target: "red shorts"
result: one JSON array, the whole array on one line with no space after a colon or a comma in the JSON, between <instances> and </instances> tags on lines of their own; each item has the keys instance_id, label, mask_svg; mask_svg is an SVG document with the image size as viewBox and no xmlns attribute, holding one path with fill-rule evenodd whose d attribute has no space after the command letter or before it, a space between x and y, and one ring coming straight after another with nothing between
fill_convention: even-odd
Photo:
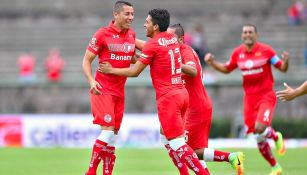
<instances>
[{"instance_id":1,"label":"red shorts","mask_svg":"<svg viewBox=\"0 0 307 175\"><path fill-rule=\"evenodd\" d=\"M124 98L119 97L107 94L95 95L91 92L90 91L91 110L94 118L93 123L102 126L114 126L115 129L120 129L120 126L122 121L124 109Z\"/></svg>"},{"instance_id":2,"label":"red shorts","mask_svg":"<svg viewBox=\"0 0 307 175\"><path fill-rule=\"evenodd\" d=\"M244 97L244 121L247 128L247 134L255 132L254 131L256 121L257 122L270 126L273 116L276 105L276 96L274 91L272 91L265 94L257 95L248 95Z\"/></svg>"},{"instance_id":3,"label":"red shorts","mask_svg":"<svg viewBox=\"0 0 307 175\"><path fill-rule=\"evenodd\" d=\"M211 126L212 120L212 108L204 112L197 114L187 115L185 126L185 138L188 145L194 150L202 148L207 148L208 146L208 141L210 133ZM189 118L199 118L199 115L203 116L203 120L198 121L189 120Z\"/></svg>"},{"instance_id":4,"label":"red shorts","mask_svg":"<svg viewBox=\"0 0 307 175\"><path fill-rule=\"evenodd\" d=\"M174 90L164 95L157 100L158 114L159 120L164 134L168 140L175 138L184 134L184 129L183 122L186 110L188 106L189 99L188 92L184 89L180 89L178 90Z\"/></svg>"}]
</instances>

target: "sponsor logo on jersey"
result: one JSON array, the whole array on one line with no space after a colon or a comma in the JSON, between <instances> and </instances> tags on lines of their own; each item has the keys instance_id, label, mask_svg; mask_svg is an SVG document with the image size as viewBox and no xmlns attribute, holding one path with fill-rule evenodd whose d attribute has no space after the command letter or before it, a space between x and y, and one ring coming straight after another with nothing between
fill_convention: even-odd
<instances>
[{"instance_id":1,"label":"sponsor logo on jersey","mask_svg":"<svg viewBox=\"0 0 307 175\"><path fill-rule=\"evenodd\" d=\"M115 60L122 61L131 60L132 58L132 56L122 55L111 54L110 57L111 60Z\"/></svg>"},{"instance_id":2,"label":"sponsor logo on jersey","mask_svg":"<svg viewBox=\"0 0 307 175\"><path fill-rule=\"evenodd\" d=\"M158 41L159 45L164 46L170 45L173 44L177 44L178 42L177 38L175 37L171 38L170 40L168 40L164 38L159 38Z\"/></svg>"},{"instance_id":3,"label":"sponsor logo on jersey","mask_svg":"<svg viewBox=\"0 0 307 175\"><path fill-rule=\"evenodd\" d=\"M253 69L242 71L242 75L244 76L247 75L251 75L261 73L263 72L263 69L261 68L256 68L258 69Z\"/></svg>"},{"instance_id":4,"label":"sponsor logo on jersey","mask_svg":"<svg viewBox=\"0 0 307 175\"><path fill-rule=\"evenodd\" d=\"M108 44L108 49L112 52L123 52L125 53L134 52L135 48L135 44L131 44L126 42L123 44Z\"/></svg>"},{"instance_id":5,"label":"sponsor logo on jersey","mask_svg":"<svg viewBox=\"0 0 307 175\"><path fill-rule=\"evenodd\" d=\"M248 69L250 69L254 66L254 62L251 60L247 60L245 63L245 67Z\"/></svg>"},{"instance_id":6,"label":"sponsor logo on jersey","mask_svg":"<svg viewBox=\"0 0 307 175\"><path fill-rule=\"evenodd\" d=\"M110 123L112 120L112 118L110 114L106 114L104 117L104 121L107 123Z\"/></svg>"},{"instance_id":7,"label":"sponsor logo on jersey","mask_svg":"<svg viewBox=\"0 0 307 175\"><path fill-rule=\"evenodd\" d=\"M113 38L119 38L119 35L113 35Z\"/></svg>"}]
</instances>

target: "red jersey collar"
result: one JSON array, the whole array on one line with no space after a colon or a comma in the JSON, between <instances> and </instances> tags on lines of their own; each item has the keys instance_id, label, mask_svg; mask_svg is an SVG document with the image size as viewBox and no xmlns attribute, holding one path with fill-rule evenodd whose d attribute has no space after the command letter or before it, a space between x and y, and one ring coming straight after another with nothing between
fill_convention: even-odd
<instances>
[{"instance_id":1,"label":"red jersey collar","mask_svg":"<svg viewBox=\"0 0 307 175\"><path fill-rule=\"evenodd\" d=\"M109 24L109 27L116 32L119 33L120 33L124 31L120 29L115 26L114 23L116 21L112 20ZM128 31L128 30L127 29L127 31Z\"/></svg>"},{"instance_id":2,"label":"red jersey collar","mask_svg":"<svg viewBox=\"0 0 307 175\"><path fill-rule=\"evenodd\" d=\"M259 46L259 44L260 43L256 42L251 51L248 51L245 45L243 44L242 43L244 50L244 52L249 53L255 53Z\"/></svg>"}]
</instances>

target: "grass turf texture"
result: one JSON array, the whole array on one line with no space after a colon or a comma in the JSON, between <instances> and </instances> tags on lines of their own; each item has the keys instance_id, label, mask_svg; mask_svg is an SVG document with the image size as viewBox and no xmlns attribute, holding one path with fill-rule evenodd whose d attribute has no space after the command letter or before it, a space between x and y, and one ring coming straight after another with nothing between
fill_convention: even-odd
<instances>
[{"instance_id":1,"label":"grass turf texture","mask_svg":"<svg viewBox=\"0 0 307 175\"><path fill-rule=\"evenodd\" d=\"M83 175L87 168L89 162L91 151L90 149L65 149L61 148L47 149L35 149L13 148L0 148L0 174L3 175ZM114 175L174 175L178 174L165 150L161 149L117 149L117 160L113 174ZM276 157L284 169L283 174L290 175L307 175L307 168L305 158L307 152L307 148L301 148L299 149L287 149L286 155L283 157ZM246 175L267 175L270 171L270 167L264 160L259 153L257 149L240 149L246 154L245 169ZM212 175L228 175L235 174L230 165L230 164L223 162L213 162L207 164ZM97 175L101 175L101 168L100 166Z\"/></svg>"}]
</instances>

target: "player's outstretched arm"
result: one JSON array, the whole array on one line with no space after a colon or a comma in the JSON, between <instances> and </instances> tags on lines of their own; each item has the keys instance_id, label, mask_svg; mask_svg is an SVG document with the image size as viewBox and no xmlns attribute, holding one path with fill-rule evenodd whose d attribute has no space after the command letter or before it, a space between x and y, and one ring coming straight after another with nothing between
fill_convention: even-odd
<instances>
[{"instance_id":1,"label":"player's outstretched arm","mask_svg":"<svg viewBox=\"0 0 307 175\"><path fill-rule=\"evenodd\" d=\"M100 64L99 63L99 67L98 71L103 73L106 74L111 74L121 76L133 77L137 77L146 67L148 65L141 63L143 62L137 61L132 67L126 68L113 68L111 64L108 62L104 62Z\"/></svg>"},{"instance_id":2,"label":"player's outstretched arm","mask_svg":"<svg viewBox=\"0 0 307 175\"><path fill-rule=\"evenodd\" d=\"M100 84L93 78L92 74L92 70L91 65L93 60L95 59L96 55L91 52L87 50L83 59L83 61L82 65L83 71L86 77L87 78L90 85L90 89L97 95L101 94L101 93L98 89L98 87L101 88Z\"/></svg>"},{"instance_id":3,"label":"player's outstretched arm","mask_svg":"<svg viewBox=\"0 0 307 175\"><path fill-rule=\"evenodd\" d=\"M231 72L226 68L226 66L225 65L216 61L215 60L214 55L210 53L207 53L204 58L204 60L207 64L211 66L216 70L223 73L227 74Z\"/></svg>"},{"instance_id":4,"label":"player's outstretched arm","mask_svg":"<svg viewBox=\"0 0 307 175\"><path fill-rule=\"evenodd\" d=\"M280 67L279 68L280 71L283 72L287 72L288 68L289 57L289 53L285 51L284 50L281 56L282 56L282 63Z\"/></svg>"},{"instance_id":5,"label":"player's outstretched arm","mask_svg":"<svg viewBox=\"0 0 307 175\"><path fill-rule=\"evenodd\" d=\"M141 51L142 51L143 48L146 42L146 41L138 39L139 38L136 38L135 43L137 49Z\"/></svg>"},{"instance_id":6,"label":"player's outstretched arm","mask_svg":"<svg viewBox=\"0 0 307 175\"><path fill-rule=\"evenodd\" d=\"M307 81L305 81L302 85L295 89L294 89L286 84L285 82L284 85L286 88L285 90L279 91L276 93L278 98L282 101L290 101L296 98L297 97L307 94Z\"/></svg>"}]
</instances>

